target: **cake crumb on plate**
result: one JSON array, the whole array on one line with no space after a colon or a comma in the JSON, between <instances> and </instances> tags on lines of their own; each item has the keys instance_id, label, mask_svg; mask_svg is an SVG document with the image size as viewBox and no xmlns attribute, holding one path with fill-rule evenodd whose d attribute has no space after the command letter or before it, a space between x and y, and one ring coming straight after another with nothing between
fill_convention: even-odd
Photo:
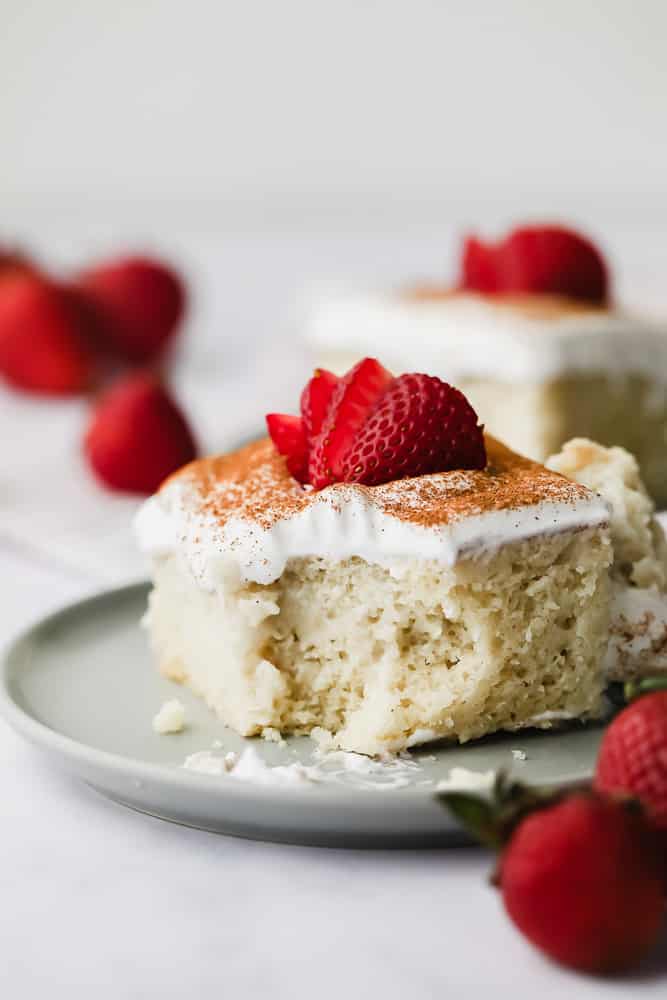
<instances>
[{"instance_id":1,"label":"cake crumb on plate","mask_svg":"<svg viewBox=\"0 0 667 1000\"><path fill-rule=\"evenodd\" d=\"M265 741L277 743L283 745L285 742L283 735L279 730L273 727L265 727L262 729L261 736Z\"/></svg>"},{"instance_id":2,"label":"cake crumb on plate","mask_svg":"<svg viewBox=\"0 0 667 1000\"><path fill-rule=\"evenodd\" d=\"M154 731L159 734L169 734L181 732L185 727L185 709L182 703L178 699L173 699L164 702L152 721L152 727Z\"/></svg>"}]
</instances>

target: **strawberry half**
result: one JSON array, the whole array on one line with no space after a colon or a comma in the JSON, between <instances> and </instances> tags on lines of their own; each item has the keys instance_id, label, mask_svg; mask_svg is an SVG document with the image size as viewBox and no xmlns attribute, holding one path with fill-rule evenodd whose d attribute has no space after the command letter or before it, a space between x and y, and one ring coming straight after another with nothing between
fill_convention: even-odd
<instances>
[{"instance_id":1,"label":"strawberry half","mask_svg":"<svg viewBox=\"0 0 667 1000\"><path fill-rule=\"evenodd\" d=\"M278 452L285 457L288 470L293 477L302 483L307 481L308 446L303 419L292 415L272 413L266 416L266 421L269 434Z\"/></svg>"},{"instance_id":2,"label":"strawberry half","mask_svg":"<svg viewBox=\"0 0 667 1000\"><path fill-rule=\"evenodd\" d=\"M525 226L516 229L498 243L486 243L475 237L468 237L463 248L461 287L466 290L500 294L535 293L559 295L600 304L607 301L609 294L608 270L603 256L590 240L573 230L559 226Z\"/></svg>"},{"instance_id":3,"label":"strawberry half","mask_svg":"<svg viewBox=\"0 0 667 1000\"><path fill-rule=\"evenodd\" d=\"M438 378L420 374L405 374L395 379L377 401L342 460L340 478L344 481L375 485L398 479L457 469L480 469L486 466L486 453L482 428L474 410L461 392Z\"/></svg>"},{"instance_id":4,"label":"strawberry half","mask_svg":"<svg viewBox=\"0 0 667 1000\"><path fill-rule=\"evenodd\" d=\"M354 445L357 433L368 417L374 405L393 380L393 375L375 359L367 358L360 362L335 385L319 432L311 442L308 466L309 481L315 488L320 489L336 481L342 481L345 459Z\"/></svg>"}]
</instances>

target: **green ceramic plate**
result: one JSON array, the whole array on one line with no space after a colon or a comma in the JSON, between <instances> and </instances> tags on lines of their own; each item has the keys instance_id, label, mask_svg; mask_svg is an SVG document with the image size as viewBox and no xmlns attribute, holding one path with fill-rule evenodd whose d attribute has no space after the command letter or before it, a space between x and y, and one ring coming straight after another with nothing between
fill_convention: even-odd
<instances>
[{"instance_id":1,"label":"green ceramic plate","mask_svg":"<svg viewBox=\"0 0 667 1000\"><path fill-rule=\"evenodd\" d=\"M147 585L136 585L90 598L47 618L14 643L5 657L0 678L0 710L17 731L50 754L54 760L107 796L127 806L176 822L243 837L305 844L343 846L413 846L461 842L461 833L434 797L434 786L456 766L481 771L504 766L527 781L546 782L577 780L590 774L600 736L600 728L579 727L562 732L513 734L468 745L427 747L412 754L418 764L404 788L375 788L375 778L364 776L362 788L351 773L342 780L294 787L263 786L231 778L194 773L181 767L187 754L210 749L216 739L228 750L241 750L251 743L269 764L312 763L313 745L308 738L292 739L281 745L245 740L224 727L196 697L157 675L139 621L146 605ZM160 737L152 731L152 718L165 699L177 696L187 706L188 728L181 734ZM514 760L513 748L525 751L526 761Z\"/></svg>"}]
</instances>

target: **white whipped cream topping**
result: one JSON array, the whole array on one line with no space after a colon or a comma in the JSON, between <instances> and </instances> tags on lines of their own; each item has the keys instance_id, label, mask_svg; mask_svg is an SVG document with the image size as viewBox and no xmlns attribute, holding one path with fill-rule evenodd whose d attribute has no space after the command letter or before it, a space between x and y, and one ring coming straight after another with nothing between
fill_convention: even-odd
<instances>
[{"instance_id":1,"label":"white whipped cream topping","mask_svg":"<svg viewBox=\"0 0 667 1000\"><path fill-rule=\"evenodd\" d=\"M471 376L526 381L547 379L568 371L603 372L622 375L632 372L667 382L667 325L617 310L566 313L557 318L538 317L470 294L439 301L413 301L390 295L350 293L321 299L310 307L305 323L306 340L321 355L328 351L357 356L381 356L396 371L426 371L452 382Z\"/></svg>"},{"instance_id":2,"label":"white whipped cream topping","mask_svg":"<svg viewBox=\"0 0 667 1000\"><path fill-rule=\"evenodd\" d=\"M202 587L215 592L223 582L235 580L268 584L279 578L290 558L315 557L337 561L356 556L398 574L413 559L435 560L451 567L463 557L491 552L508 543L540 535L595 526L609 522L609 509L603 500L596 495L570 502L543 501L537 504L508 510L493 510L469 515L445 525L427 527L387 514L354 485L337 492L335 505L326 501L326 490L322 491L322 498L295 514L278 519L268 529L251 520L232 518L222 525L200 507L194 492L175 479L142 506L134 524L140 548L153 558L176 554L183 558Z\"/></svg>"},{"instance_id":3,"label":"white whipped cream topping","mask_svg":"<svg viewBox=\"0 0 667 1000\"><path fill-rule=\"evenodd\" d=\"M423 773L419 763L405 754L377 759L346 751L323 752L315 750L313 764L304 764L298 761L274 765L267 762L254 746L248 746L239 754L232 752L222 755L206 750L189 755L182 766L188 770L217 777L228 776L234 779L264 786L295 787L326 783L340 784L359 788L375 790L394 790L409 786ZM419 784L432 784L432 778Z\"/></svg>"}]
</instances>

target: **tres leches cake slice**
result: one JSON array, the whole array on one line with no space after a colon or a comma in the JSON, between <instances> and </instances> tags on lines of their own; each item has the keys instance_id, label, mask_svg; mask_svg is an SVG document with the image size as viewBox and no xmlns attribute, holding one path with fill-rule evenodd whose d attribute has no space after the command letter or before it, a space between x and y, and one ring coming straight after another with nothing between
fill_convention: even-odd
<instances>
[{"instance_id":1,"label":"tres leches cake slice","mask_svg":"<svg viewBox=\"0 0 667 1000\"><path fill-rule=\"evenodd\" d=\"M415 374L394 378L375 361L367 358L341 379L317 372L302 395L302 417L269 416L271 437L229 455L195 461L171 478L140 512L137 532L155 567L147 624L161 672L198 692L224 722L242 734L311 733L327 744L368 754L394 751L443 737L464 741L503 729L550 725L554 719L599 715L604 683L601 667L608 635L609 510L596 493L515 454L483 433L465 396L437 379Z\"/></svg>"}]
</instances>

